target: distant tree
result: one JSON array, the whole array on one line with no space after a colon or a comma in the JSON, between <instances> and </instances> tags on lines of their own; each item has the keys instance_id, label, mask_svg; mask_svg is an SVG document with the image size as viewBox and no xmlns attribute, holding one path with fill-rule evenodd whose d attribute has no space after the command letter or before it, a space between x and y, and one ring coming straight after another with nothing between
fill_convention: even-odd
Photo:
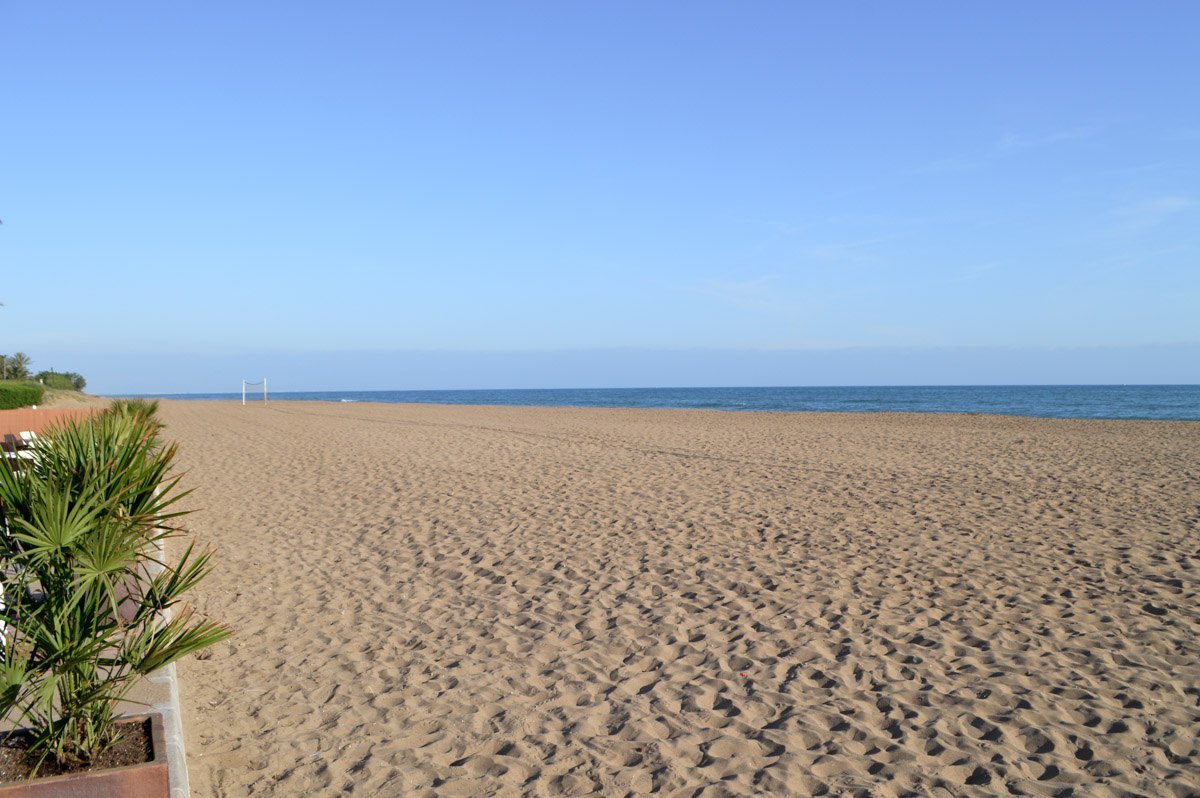
<instances>
[{"instance_id":1,"label":"distant tree","mask_svg":"<svg viewBox=\"0 0 1200 798\"><path fill-rule=\"evenodd\" d=\"M86 381L80 374L73 372L62 373L51 370L45 370L34 375L33 379L52 389L81 391L86 385Z\"/></svg>"},{"instance_id":2,"label":"distant tree","mask_svg":"<svg viewBox=\"0 0 1200 798\"><path fill-rule=\"evenodd\" d=\"M0 354L0 379L17 379L14 362L15 355L6 355Z\"/></svg>"},{"instance_id":3,"label":"distant tree","mask_svg":"<svg viewBox=\"0 0 1200 798\"><path fill-rule=\"evenodd\" d=\"M32 362L28 355L21 352L17 352L7 358L6 363L6 373L8 379L21 380L28 379L30 375L29 368Z\"/></svg>"}]
</instances>

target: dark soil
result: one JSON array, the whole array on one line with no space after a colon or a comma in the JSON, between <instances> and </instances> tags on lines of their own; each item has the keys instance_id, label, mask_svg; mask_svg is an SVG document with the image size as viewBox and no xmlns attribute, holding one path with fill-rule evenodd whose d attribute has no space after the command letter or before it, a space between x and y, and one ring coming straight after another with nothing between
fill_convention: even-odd
<instances>
[{"instance_id":1,"label":"dark soil","mask_svg":"<svg viewBox=\"0 0 1200 798\"><path fill-rule=\"evenodd\" d=\"M88 772L144 763L153 760L153 753L150 720L135 723L122 723L118 725L120 736L118 741L93 762L83 767L65 768L50 760L45 761L39 769L37 775L43 777ZM29 776L30 767L26 757L29 739L23 732L15 732L0 740L0 783L26 780Z\"/></svg>"}]
</instances>

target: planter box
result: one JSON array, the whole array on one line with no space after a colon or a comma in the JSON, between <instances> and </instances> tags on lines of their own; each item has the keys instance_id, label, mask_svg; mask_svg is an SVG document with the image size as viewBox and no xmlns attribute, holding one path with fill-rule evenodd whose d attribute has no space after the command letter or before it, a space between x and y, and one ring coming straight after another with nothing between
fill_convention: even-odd
<instances>
[{"instance_id":1,"label":"planter box","mask_svg":"<svg viewBox=\"0 0 1200 798\"><path fill-rule=\"evenodd\" d=\"M162 715L155 713L124 718L122 722L144 722L149 718L153 753L153 760L140 764L36 779L29 781L0 784L0 798L169 798L169 780L165 734Z\"/></svg>"}]
</instances>

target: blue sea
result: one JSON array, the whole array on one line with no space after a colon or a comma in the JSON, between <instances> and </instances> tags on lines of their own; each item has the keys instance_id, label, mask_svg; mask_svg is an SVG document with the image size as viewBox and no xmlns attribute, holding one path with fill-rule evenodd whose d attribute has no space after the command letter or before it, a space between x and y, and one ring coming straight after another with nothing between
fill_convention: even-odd
<instances>
[{"instance_id":1,"label":"blue sea","mask_svg":"<svg viewBox=\"0 0 1200 798\"><path fill-rule=\"evenodd\" d=\"M1078 386L801 387L563 389L271 392L270 400L586 407L711 409L733 411L811 412L818 411L856 412L986 413L1036 417L1183 420L1200 420L1200 385ZM212 393L204 394L161 394L156 396L173 399L240 400L240 393Z\"/></svg>"}]
</instances>

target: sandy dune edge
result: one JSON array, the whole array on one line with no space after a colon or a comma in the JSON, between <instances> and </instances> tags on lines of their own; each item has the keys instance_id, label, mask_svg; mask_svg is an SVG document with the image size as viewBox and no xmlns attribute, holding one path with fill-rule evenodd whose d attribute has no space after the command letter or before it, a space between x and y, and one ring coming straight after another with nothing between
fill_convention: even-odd
<instances>
[{"instance_id":1,"label":"sandy dune edge","mask_svg":"<svg viewBox=\"0 0 1200 798\"><path fill-rule=\"evenodd\" d=\"M1200 424L890 415L822 415L286 403L243 408L229 403L165 402L163 412L196 488L194 532L220 549L219 573L199 589L198 607L235 625L236 639L180 666L193 786L197 795L623 795L877 794L1188 795L1200 790L1200 612L1196 601L1200 508Z\"/></svg>"}]
</instances>

